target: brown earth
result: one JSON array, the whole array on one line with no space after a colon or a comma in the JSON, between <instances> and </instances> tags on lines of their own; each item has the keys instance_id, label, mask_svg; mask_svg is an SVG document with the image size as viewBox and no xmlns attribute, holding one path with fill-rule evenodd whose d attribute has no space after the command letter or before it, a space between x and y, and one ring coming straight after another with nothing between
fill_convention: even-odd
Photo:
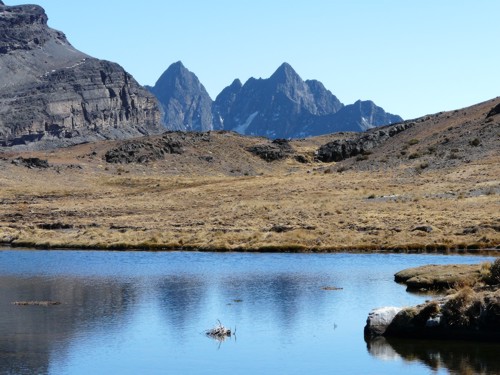
<instances>
[{"instance_id":1,"label":"brown earth","mask_svg":"<svg viewBox=\"0 0 500 375\"><path fill-rule=\"evenodd\" d=\"M244 137L230 132L194 133L190 134L174 133L126 141L108 141L43 152L12 152L5 148L0 154L0 243L17 246L123 249L171 249L291 251L393 250L398 251L471 251L500 248L500 115L486 116L500 102L499 98L466 109L418 118L414 126L367 153L336 163L315 162L315 151L322 145L334 139L355 137L346 133L289 142L294 151L282 159L269 162L249 151L251 147L271 143L263 138Z\"/></svg>"}]
</instances>

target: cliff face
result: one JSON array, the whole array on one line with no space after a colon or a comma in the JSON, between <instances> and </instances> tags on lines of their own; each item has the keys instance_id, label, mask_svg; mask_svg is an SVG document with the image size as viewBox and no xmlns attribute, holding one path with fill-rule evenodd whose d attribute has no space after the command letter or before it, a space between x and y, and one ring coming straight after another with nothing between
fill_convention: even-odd
<instances>
[{"instance_id":1,"label":"cliff face","mask_svg":"<svg viewBox=\"0 0 500 375\"><path fill-rule=\"evenodd\" d=\"M73 48L62 33L47 27L47 15L42 8L36 5L6 6L0 2L0 146L22 146L28 148L42 148L62 146L101 139L112 139L159 133L163 131L160 109L154 96L141 86L118 64L93 58Z\"/></svg>"}]
</instances>

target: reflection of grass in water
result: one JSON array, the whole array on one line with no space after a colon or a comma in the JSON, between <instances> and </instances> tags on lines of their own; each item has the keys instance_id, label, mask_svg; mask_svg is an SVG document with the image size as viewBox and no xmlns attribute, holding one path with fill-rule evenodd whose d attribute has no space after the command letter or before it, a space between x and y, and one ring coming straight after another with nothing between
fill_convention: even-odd
<instances>
[{"instance_id":1,"label":"reflection of grass in water","mask_svg":"<svg viewBox=\"0 0 500 375\"><path fill-rule=\"evenodd\" d=\"M412 362L418 361L430 367L431 369L436 371L444 367L450 371L462 374L493 373L500 373L500 362L498 359L498 353L500 353L500 344L492 343L465 342L457 341L441 341L409 340L388 338L388 339L377 340L377 346L388 349L392 349L405 360Z\"/></svg>"}]
</instances>

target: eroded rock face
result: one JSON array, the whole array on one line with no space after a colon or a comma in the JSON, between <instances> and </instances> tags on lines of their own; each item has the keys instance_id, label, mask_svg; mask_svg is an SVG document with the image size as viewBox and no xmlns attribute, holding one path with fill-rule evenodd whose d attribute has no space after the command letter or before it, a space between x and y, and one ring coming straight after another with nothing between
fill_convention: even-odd
<instances>
[{"instance_id":1,"label":"eroded rock face","mask_svg":"<svg viewBox=\"0 0 500 375\"><path fill-rule=\"evenodd\" d=\"M394 125L391 125L371 130L367 132L356 135L351 139L337 140L330 142L320 147L317 152L317 160L324 162L338 162L354 156L356 156L370 150L380 145L395 135L414 126L414 122L405 122Z\"/></svg>"},{"instance_id":2,"label":"eroded rock face","mask_svg":"<svg viewBox=\"0 0 500 375\"><path fill-rule=\"evenodd\" d=\"M142 87L118 64L93 58L73 48L62 33L47 27L47 16L42 8L36 5L6 6L0 3L0 100L0 146L22 146L26 148L49 148L102 139L112 139L159 133L163 130L160 111L156 99Z\"/></svg>"}]
</instances>

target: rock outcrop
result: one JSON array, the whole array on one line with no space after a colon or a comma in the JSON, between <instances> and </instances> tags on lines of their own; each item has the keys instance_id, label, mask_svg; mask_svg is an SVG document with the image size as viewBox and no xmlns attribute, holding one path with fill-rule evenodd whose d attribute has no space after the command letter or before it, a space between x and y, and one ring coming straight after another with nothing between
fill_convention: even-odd
<instances>
[{"instance_id":1,"label":"rock outcrop","mask_svg":"<svg viewBox=\"0 0 500 375\"><path fill-rule=\"evenodd\" d=\"M294 150L287 140L281 139L277 139L265 144L256 145L248 148L248 151L264 160L269 162L284 159L294 154Z\"/></svg>"},{"instance_id":2,"label":"rock outcrop","mask_svg":"<svg viewBox=\"0 0 500 375\"><path fill-rule=\"evenodd\" d=\"M163 119L165 126L168 130L179 131L209 131L213 129L212 118L212 100L204 87L200 82L196 75L191 72L179 61L171 65L162 75L153 87L147 87L158 99L161 103L164 114Z\"/></svg>"},{"instance_id":3,"label":"rock outcrop","mask_svg":"<svg viewBox=\"0 0 500 375\"><path fill-rule=\"evenodd\" d=\"M135 81L132 76L117 64L93 58L75 49L67 40L64 34L47 26L48 17L42 7L34 5L6 6L2 3L0 7L0 80L0 146L21 146L25 148L41 148L63 146L102 139L112 139L160 133L164 129L161 125L161 114L156 99Z\"/></svg>"},{"instance_id":4,"label":"rock outcrop","mask_svg":"<svg viewBox=\"0 0 500 375\"><path fill-rule=\"evenodd\" d=\"M147 139L129 140L123 141L122 144L106 152L105 157L106 162L118 164L141 163L146 163L158 160L163 159L166 154L181 154L183 150L181 142L177 139L175 139L168 133L167 133L158 138Z\"/></svg>"},{"instance_id":5,"label":"rock outcrop","mask_svg":"<svg viewBox=\"0 0 500 375\"><path fill-rule=\"evenodd\" d=\"M353 137L349 139L337 140L330 142L322 146L318 149L316 157L318 161L325 162L338 162L357 155L365 153L374 148L380 145L395 135L414 126L414 122L404 122L374 129L367 132L359 134L353 134Z\"/></svg>"}]
</instances>

